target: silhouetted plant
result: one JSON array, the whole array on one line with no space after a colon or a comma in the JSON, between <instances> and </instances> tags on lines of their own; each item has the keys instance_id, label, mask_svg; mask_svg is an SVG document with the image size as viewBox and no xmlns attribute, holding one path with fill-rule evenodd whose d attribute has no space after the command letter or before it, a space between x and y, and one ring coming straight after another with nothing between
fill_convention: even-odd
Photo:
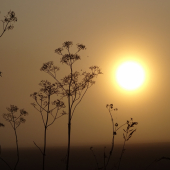
<instances>
[{"instance_id":1,"label":"silhouetted plant","mask_svg":"<svg viewBox=\"0 0 170 170\"><path fill-rule=\"evenodd\" d=\"M3 23L3 30L1 34L0 35L1 38L2 36L5 32L5 31L10 30L12 30L14 27L12 23L17 21L17 17L15 16L15 12L10 10L6 16L5 15L3 20L0 21ZM0 70L0 75L2 78L2 73Z\"/></svg>"},{"instance_id":2,"label":"silhouetted plant","mask_svg":"<svg viewBox=\"0 0 170 170\"><path fill-rule=\"evenodd\" d=\"M104 147L104 158L103 156L104 161L104 165L101 167L99 167L98 163L97 158L93 150L92 151L93 147L90 148L90 149L92 152L95 159L96 165L97 165L97 169L99 170L103 169L106 170L108 165L113 152L114 144L114 136L116 135L116 131L120 128L117 129L118 124L116 122L114 125L113 115L112 117L111 111L116 111L119 109L115 108L113 110L113 104L107 104L106 107L108 110L110 115L112 126L112 141L110 151L108 156L107 156L105 151L106 147ZM124 125L125 125L124 123L121 127Z\"/></svg>"},{"instance_id":3,"label":"silhouetted plant","mask_svg":"<svg viewBox=\"0 0 170 170\"><path fill-rule=\"evenodd\" d=\"M3 23L3 30L0 36L1 38L2 36L5 32L5 31L13 29L14 27L12 23L17 21L17 19L15 15L15 12L13 11L9 11L7 15L3 17L5 18L4 19L0 21ZM4 159L0 157L0 159L10 168L8 169L12 169L9 165ZM4 127L4 124L0 123L0 127ZM0 77L2 77L2 73L0 70ZM1 145L0 147L0 155L1 153Z\"/></svg>"},{"instance_id":4,"label":"silhouetted plant","mask_svg":"<svg viewBox=\"0 0 170 170\"><path fill-rule=\"evenodd\" d=\"M106 107L108 110L110 114L112 125L112 132L113 130L112 137L112 141L111 148L109 153L109 157L108 155L107 157L105 152L106 146L104 149L104 170L106 170L106 169L108 165L113 152L114 144L114 136L116 135L116 131L120 128L116 128L118 127L118 124L116 123L114 124L113 116L112 116L111 112L112 110L117 111L118 109L117 108L113 108L113 104L107 104ZM106 162L106 158L108 158L107 160ZM122 127L124 124L121 126Z\"/></svg>"},{"instance_id":5,"label":"silhouetted plant","mask_svg":"<svg viewBox=\"0 0 170 170\"><path fill-rule=\"evenodd\" d=\"M51 96L55 94L60 94L60 93L59 89L61 88L59 83L53 83L53 84L46 80L42 80L39 85L41 86L41 88L39 92L34 92L34 93L30 95L35 101L35 103L31 103L35 109L39 112L40 112L44 127L44 145L43 150L39 147L37 145L34 141L34 143L38 148L43 156L43 170L45 169L45 162L46 150L46 146L47 128L50 126L60 117L66 114L65 111L62 111L61 115L58 116L58 114L59 110L65 108L65 106L63 102L59 100L58 99L52 102L51 101ZM50 115L52 119L52 120L53 121L49 122ZM53 107L51 108L50 106L52 103ZM45 112L45 117L44 115Z\"/></svg>"},{"instance_id":6,"label":"silhouetted plant","mask_svg":"<svg viewBox=\"0 0 170 170\"><path fill-rule=\"evenodd\" d=\"M138 124L137 122L133 122L133 118L132 117L130 121L127 121L127 128L122 130L124 130L123 136L124 140L124 142L123 147L119 161L118 168L118 170L119 170L121 161L122 159L123 154L125 151L125 145L127 141L131 138L133 134L136 130L137 129L132 129L134 126Z\"/></svg>"},{"instance_id":7,"label":"silhouetted plant","mask_svg":"<svg viewBox=\"0 0 170 170\"><path fill-rule=\"evenodd\" d=\"M104 168L102 166L100 169L99 164L97 158L94 151L93 152L93 147L90 147L91 153L92 151L93 156L95 159L96 164L97 168L95 169L99 170Z\"/></svg>"},{"instance_id":8,"label":"silhouetted plant","mask_svg":"<svg viewBox=\"0 0 170 170\"><path fill-rule=\"evenodd\" d=\"M153 164L163 160L169 160L170 162L170 157L166 157L162 156L162 157L156 159L148 165L145 169L146 170L152 166Z\"/></svg>"},{"instance_id":9,"label":"silhouetted plant","mask_svg":"<svg viewBox=\"0 0 170 170\"><path fill-rule=\"evenodd\" d=\"M7 166L10 170L12 170L12 169L8 163L8 162L5 161L1 156L1 145L0 147L0 160L2 160Z\"/></svg>"},{"instance_id":10,"label":"silhouetted plant","mask_svg":"<svg viewBox=\"0 0 170 170\"><path fill-rule=\"evenodd\" d=\"M17 20L17 17L15 16L15 12L10 10L6 16L5 15L3 20L0 21L3 23L3 30L0 36L1 38L2 36L5 32L5 31L10 30L12 30L14 28L13 23L14 22L18 21Z\"/></svg>"},{"instance_id":11,"label":"silhouetted plant","mask_svg":"<svg viewBox=\"0 0 170 170\"><path fill-rule=\"evenodd\" d=\"M53 77L56 82L60 85L61 89L61 98L66 97L68 100L68 142L67 153L66 170L68 170L69 166L70 149L70 145L71 125L71 121L76 108L81 101L87 91L95 82L93 79L99 74L102 74L99 67L97 66L93 66L89 67L90 71L89 73L85 71L81 73L77 71L73 71L73 64L77 61L81 59L81 58L78 54L81 50L85 50L87 48L82 44L77 44L77 50L73 55L70 51L70 47L74 44L70 41L65 41L67 42L64 42L62 47L55 50L55 53L59 54L61 57L60 61L62 64L66 64L70 69L70 73L62 79L60 81L57 77L56 72L60 69L54 65L52 61L43 64L42 68L41 66L41 71L43 71L47 73L52 77ZM63 53L64 51L65 49L67 53Z\"/></svg>"},{"instance_id":12,"label":"silhouetted plant","mask_svg":"<svg viewBox=\"0 0 170 170\"><path fill-rule=\"evenodd\" d=\"M5 160L1 158L1 156L0 157L0 159L8 166L9 166L10 170L11 169L9 165L8 164ZM5 127L5 125L1 123L0 122L0 127ZM0 146L0 155L1 155L1 144Z\"/></svg>"},{"instance_id":13,"label":"silhouetted plant","mask_svg":"<svg viewBox=\"0 0 170 170\"><path fill-rule=\"evenodd\" d=\"M99 167L99 166L96 155L95 154L93 150L93 147L90 147L90 149L95 159L96 164L97 166L97 170L106 170L113 152L114 146L114 136L117 135L117 131L122 127L126 125L127 125L127 130L123 129L126 133L125 136L123 132L124 140L125 140L123 146L123 147L119 161L119 164L117 168L119 169L123 153L124 153L125 149L125 142L129 140L134 132L137 130L135 129L136 130L131 129L133 126L138 124L137 122L133 122L133 120L131 117L131 121L128 121L119 127L118 128L118 123L115 123L114 125L114 120L112 115L111 112L111 111L115 111L119 110L117 108L113 108L113 104L107 104L106 107L108 110L111 118L112 126L112 140L111 147L109 153L109 155L106 155L105 149L107 148L105 146L104 149L104 158L103 156L104 161L104 165L101 167Z\"/></svg>"},{"instance_id":14,"label":"silhouetted plant","mask_svg":"<svg viewBox=\"0 0 170 170\"><path fill-rule=\"evenodd\" d=\"M17 113L19 109L18 107L14 105L10 105L10 107L5 108L7 109L9 113L5 113L3 114L3 118L8 122L10 123L14 131L15 135L16 144L17 152L17 159L16 163L14 167L14 170L16 170L17 166L19 162L19 149L18 144L17 129L22 123L26 123L24 122L26 121L24 117L29 114L23 109L20 109L20 112L17 117ZM0 157L1 160L6 163L9 168L12 169L9 165L4 159Z\"/></svg>"},{"instance_id":15,"label":"silhouetted plant","mask_svg":"<svg viewBox=\"0 0 170 170\"><path fill-rule=\"evenodd\" d=\"M6 161L2 158L1 157L1 144L0 146L0 158L11 170L11 168ZM6 126L2 123L0 123L0 127L4 127Z\"/></svg>"}]
</instances>

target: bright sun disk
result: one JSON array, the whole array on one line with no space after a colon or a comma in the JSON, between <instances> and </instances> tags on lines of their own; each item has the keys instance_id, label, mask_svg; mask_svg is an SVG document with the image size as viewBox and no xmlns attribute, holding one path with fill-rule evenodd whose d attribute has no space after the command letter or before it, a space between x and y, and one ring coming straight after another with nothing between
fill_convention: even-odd
<instances>
[{"instance_id":1,"label":"bright sun disk","mask_svg":"<svg viewBox=\"0 0 170 170\"><path fill-rule=\"evenodd\" d=\"M116 79L119 85L123 88L127 90L134 90L140 87L143 83L145 79L145 73L141 65L136 62L132 61L129 61L122 63L118 68L116 72Z\"/></svg>"}]
</instances>

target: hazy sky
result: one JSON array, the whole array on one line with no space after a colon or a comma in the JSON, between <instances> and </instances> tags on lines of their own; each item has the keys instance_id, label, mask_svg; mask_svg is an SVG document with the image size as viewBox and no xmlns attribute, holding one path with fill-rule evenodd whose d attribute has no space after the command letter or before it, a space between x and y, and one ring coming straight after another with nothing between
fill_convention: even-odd
<instances>
[{"instance_id":1,"label":"hazy sky","mask_svg":"<svg viewBox=\"0 0 170 170\"><path fill-rule=\"evenodd\" d=\"M115 122L122 124L132 117L138 123L136 132L129 143L152 142L170 142L170 137L169 133L170 125L170 108L169 104L170 100L170 78L169 73L170 69L169 65L170 61L170 0L60 0L34 0L30 1L22 0L1 0L0 5L0 19L3 19L9 10L15 11L18 20L14 25L14 30L6 32L0 39L0 69L3 73L0 79L0 122L4 123L6 127L0 129L0 143L2 147L15 147L15 141L14 134L9 123L4 121L2 114L7 112L6 108L13 104L28 111L29 115L26 118L26 123L21 125L18 129L19 146L34 146L33 141L35 141L38 145L42 145L43 140L43 126L40 114L29 104L34 101L29 94L39 90L38 83L44 79L54 82L46 73L40 71L40 68L44 62L52 61L61 68L59 75L62 77L68 73L64 66L59 62L60 57L53 51L61 46L64 41L73 41L74 45L81 43L87 46L86 51L80 52L82 59L74 65L74 70L87 70L90 65L98 65L102 69L103 75L99 75L96 80L96 84L89 89L81 103L77 108L72 121L71 141L72 145L81 145L110 144L112 136L112 128L109 114L105 106L108 104L113 103L119 110L113 113ZM115 71L117 67L122 61L130 60L132 59L139 62L144 68L147 74L146 81L143 87L133 92L128 92L120 88L115 81ZM47 142L47 146L65 145L67 142L67 116L64 116L48 129ZM119 130L115 140L116 142L123 143L123 130ZM2 22L0 26L0 31L2 31Z\"/></svg>"}]
</instances>

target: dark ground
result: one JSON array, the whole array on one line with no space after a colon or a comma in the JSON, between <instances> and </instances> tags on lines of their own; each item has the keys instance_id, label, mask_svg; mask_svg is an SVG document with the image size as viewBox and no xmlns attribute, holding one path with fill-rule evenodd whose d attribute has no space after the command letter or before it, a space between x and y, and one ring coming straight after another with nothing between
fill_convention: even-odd
<instances>
[{"instance_id":1,"label":"dark ground","mask_svg":"<svg viewBox=\"0 0 170 170\"><path fill-rule=\"evenodd\" d=\"M156 143L154 144L139 144L131 145L127 144L125 150L120 167L120 170L145 170L146 167L156 159L161 158L162 156L166 157L170 157L170 143ZM70 166L69 170L94 170L96 167L95 159L92 154L88 146L81 147L72 147L71 149ZM42 170L42 156L39 150L35 147L33 148L20 148L20 161L17 170ZM46 170L65 170L65 164L63 160L66 154L66 147L47 148L46 165ZM16 151L13 149L2 149L1 156L12 166L14 166L16 159ZM170 170L170 160L162 160L150 166L147 170ZM106 170L110 170L114 163L116 164L118 161L121 153L122 145L115 145L114 154L110 162L110 167ZM99 167L103 165L103 150L104 152L103 146L92 146L99 163ZM7 166L0 160L0 170L8 170ZM109 146L106 146L107 150L106 150L109 154Z\"/></svg>"}]
</instances>

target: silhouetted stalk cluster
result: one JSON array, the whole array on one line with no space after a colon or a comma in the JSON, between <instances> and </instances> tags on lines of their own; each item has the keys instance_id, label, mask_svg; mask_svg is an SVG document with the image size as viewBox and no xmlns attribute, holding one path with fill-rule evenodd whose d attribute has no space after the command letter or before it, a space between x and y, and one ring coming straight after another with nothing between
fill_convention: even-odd
<instances>
[{"instance_id":1,"label":"silhouetted stalk cluster","mask_svg":"<svg viewBox=\"0 0 170 170\"><path fill-rule=\"evenodd\" d=\"M46 80L42 80L39 85L41 86L41 88L39 92L34 92L34 93L30 95L35 101L34 103L31 103L38 112L40 112L42 120L44 127L44 146L42 151L34 141L34 143L38 148L42 154L43 156L43 170L45 169L45 164L46 148L47 130L47 128L53 124L57 119L66 114L64 110L58 115L59 110L65 108L65 106L63 102L59 100L58 99L52 102L51 101L51 96L55 94L59 94L60 85L57 83L53 83L53 84ZM49 120L51 117L51 121ZM53 105L52 106L52 107L49 106ZM44 115L45 113L45 117Z\"/></svg>"},{"instance_id":2,"label":"silhouetted stalk cluster","mask_svg":"<svg viewBox=\"0 0 170 170\"><path fill-rule=\"evenodd\" d=\"M15 16L15 12L13 11L9 11L7 15L3 17L5 18L4 19L0 21L3 23L3 30L1 34L0 35L1 38L2 36L5 32L6 30L10 30L14 28L13 24L12 23L17 21L17 17Z\"/></svg>"},{"instance_id":3,"label":"silhouetted stalk cluster","mask_svg":"<svg viewBox=\"0 0 170 170\"><path fill-rule=\"evenodd\" d=\"M50 75L52 77L53 77L57 84L60 86L61 92L60 94L62 98L66 97L68 101L68 140L67 155L66 166L66 170L68 170L69 166L70 151L71 133L71 124L72 118L76 108L81 101L88 89L96 82L93 79L98 76L96 75L102 74L99 67L97 66L93 66L89 67L90 71L89 73L85 71L81 73L76 71L73 71L73 64L77 61L81 59L79 55L78 54L81 50L85 50L86 48L85 46L81 44L77 44L77 50L73 55L70 51L70 47L74 44L70 41L65 41L67 42L64 42L62 47L55 50L55 52L61 56L60 62L67 65L70 69L70 73L62 79L60 81L57 77L56 73L59 69L59 67L55 66L54 65L52 61L43 64L42 68L41 66L41 71L43 71ZM64 50L66 50L66 53L64 53Z\"/></svg>"},{"instance_id":4,"label":"silhouetted stalk cluster","mask_svg":"<svg viewBox=\"0 0 170 170\"><path fill-rule=\"evenodd\" d=\"M8 117L8 116L4 114L4 116L5 120L9 121L11 124L15 132L16 141L17 151L17 155L18 159L16 164L14 168L15 169L19 161L19 156L18 143L16 129L20 124L21 123L23 123L22 117L26 113L27 113L26 111L22 110L22 116L21 114L21 109L20 112L20 116L17 118L22 118L19 120L12 118L13 114L12 115ZM10 10L6 16L5 15L3 20L0 21L3 23L3 30L1 34L0 35L1 38L3 34L8 30L10 30L14 28L13 24L12 23L17 21L17 17L15 16L15 12ZM10 114L12 112L18 111L16 110L11 110L11 109L15 107L17 108L17 106L11 105L10 107L12 108L7 108L8 112L10 109ZM8 167L11 170L12 170L12 169L8 163L0 156L0 158ZM0 127L4 127L4 124L0 123ZM0 70L0 77L2 77L2 73ZM0 154L1 156L1 144L0 146ZM16 128L15 124L18 123L18 125ZM9 113L8 115L10 115ZM24 111L24 114L23 113Z\"/></svg>"},{"instance_id":5,"label":"silhouetted stalk cluster","mask_svg":"<svg viewBox=\"0 0 170 170\"><path fill-rule=\"evenodd\" d=\"M24 109L20 109L20 114L18 114L18 117L16 114L19 109L17 106L11 105L9 105L11 106L6 109L10 112L9 113L5 113L3 114L3 118L10 123L14 131L16 143L17 156L17 160L15 166L14 165L14 170L18 169L17 168L17 166L19 162L19 149L18 144L17 129L23 122L24 124L26 120L25 120L24 116L28 115L28 114ZM8 163L2 158L0 156L0 159L10 168L8 169L12 169Z\"/></svg>"},{"instance_id":6,"label":"silhouetted stalk cluster","mask_svg":"<svg viewBox=\"0 0 170 170\"><path fill-rule=\"evenodd\" d=\"M123 136L124 140L124 142L122 150L121 155L119 160L118 169L119 170L121 161L122 159L122 157L125 151L125 145L128 140L132 137L132 135L136 130L137 129L132 129L134 126L138 124L137 122L133 122L133 118L132 117L130 121L127 121L127 128L122 130L124 130Z\"/></svg>"},{"instance_id":7,"label":"silhouetted stalk cluster","mask_svg":"<svg viewBox=\"0 0 170 170\"><path fill-rule=\"evenodd\" d=\"M113 108L113 104L107 104L106 107L108 110L111 118L112 126L112 141L110 151L108 156L107 156L105 151L106 147L104 147L104 155L103 160L104 158L104 163L103 167L99 167L99 166L96 155L95 154L93 150L93 147L90 147L90 149L95 159L95 160L97 167L98 170L106 170L113 152L114 146L114 137L117 133L118 130L122 127L126 125L127 125L127 129L122 129L126 132L125 136L123 133L124 138L124 142L123 147L119 161L119 165L118 165L117 169L119 169L123 153L124 153L125 147L125 142L129 140L134 132L137 130L135 129L136 130L131 129L133 126L138 124L137 122L133 122L133 120L131 117L131 121L128 121L119 127L118 128L118 123L115 123L114 125L114 120L112 115L111 112L112 110L116 111L118 110L117 108ZM112 162L113 164L113 161Z\"/></svg>"},{"instance_id":8,"label":"silhouetted stalk cluster","mask_svg":"<svg viewBox=\"0 0 170 170\"><path fill-rule=\"evenodd\" d=\"M17 21L17 17L15 16L15 12L10 10L6 16L5 15L3 20L0 21L3 23L3 30L1 34L0 35L1 38L3 34L8 30L12 30L14 27L12 23ZM2 77L2 73L0 70L0 77Z\"/></svg>"}]
</instances>

